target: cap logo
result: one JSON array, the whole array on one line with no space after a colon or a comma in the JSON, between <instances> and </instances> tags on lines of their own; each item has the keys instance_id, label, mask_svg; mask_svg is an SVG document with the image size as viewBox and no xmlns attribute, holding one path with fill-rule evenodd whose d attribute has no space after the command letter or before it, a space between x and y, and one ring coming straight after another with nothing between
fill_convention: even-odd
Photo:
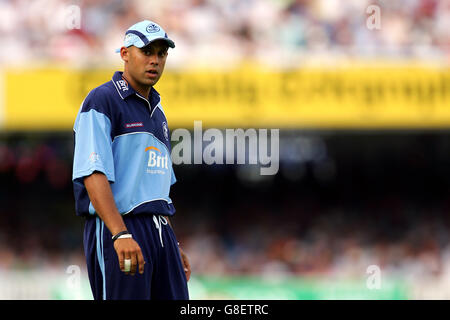
<instances>
[{"instance_id":1,"label":"cap logo","mask_svg":"<svg viewBox=\"0 0 450 320\"><path fill-rule=\"evenodd\" d=\"M153 23L149 24L146 28L146 31L149 33L154 33L160 31L160 27L157 25Z\"/></svg>"}]
</instances>

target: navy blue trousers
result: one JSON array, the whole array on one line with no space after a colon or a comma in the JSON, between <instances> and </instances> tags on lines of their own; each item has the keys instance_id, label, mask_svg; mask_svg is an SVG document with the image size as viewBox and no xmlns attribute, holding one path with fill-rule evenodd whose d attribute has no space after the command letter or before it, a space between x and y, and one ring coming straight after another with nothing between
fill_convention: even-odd
<instances>
[{"instance_id":1,"label":"navy blue trousers","mask_svg":"<svg viewBox=\"0 0 450 320\"><path fill-rule=\"evenodd\" d=\"M189 300L186 278L182 264L175 234L169 224L163 224L164 220L150 214L123 215L124 221L128 230L139 245L141 249L145 260L144 271L142 275L137 271L135 275L127 275L120 270L118 257L113 245L111 233L99 217L92 217L86 218L84 234L84 248L86 257L88 274L94 300L146 300L150 299L161 300Z\"/></svg>"}]
</instances>

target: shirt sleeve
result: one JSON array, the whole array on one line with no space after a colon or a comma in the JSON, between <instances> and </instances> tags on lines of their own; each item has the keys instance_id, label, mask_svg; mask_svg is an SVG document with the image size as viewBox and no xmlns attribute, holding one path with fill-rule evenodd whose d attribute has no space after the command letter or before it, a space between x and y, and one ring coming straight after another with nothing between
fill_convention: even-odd
<instances>
[{"instance_id":1,"label":"shirt sleeve","mask_svg":"<svg viewBox=\"0 0 450 320\"><path fill-rule=\"evenodd\" d=\"M107 179L112 182L115 180L111 133L111 123L109 118L104 114L91 108L89 111L79 113L74 125L75 142L72 180L91 175L95 171L99 171L106 175Z\"/></svg>"}]
</instances>

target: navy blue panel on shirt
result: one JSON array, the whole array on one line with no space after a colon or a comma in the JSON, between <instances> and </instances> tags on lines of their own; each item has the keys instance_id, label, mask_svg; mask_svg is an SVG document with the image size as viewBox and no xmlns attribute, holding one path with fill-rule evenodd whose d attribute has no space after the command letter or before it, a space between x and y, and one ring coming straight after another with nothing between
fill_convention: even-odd
<instances>
[{"instance_id":1,"label":"navy blue panel on shirt","mask_svg":"<svg viewBox=\"0 0 450 320\"><path fill-rule=\"evenodd\" d=\"M170 132L167 124L167 120L162 109L158 92L152 87L148 99L141 96L123 79L121 72L116 72L112 80L92 90L87 96L83 102L74 125L75 146L73 170L73 178L77 215L90 215L95 214L95 209L90 202L82 182L84 178L96 171L104 173L110 182L116 204L121 214L138 213L154 213L166 215L174 215L175 209L169 196L171 185L176 182L170 157L171 148L170 139Z\"/></svg>"}]
</instances>

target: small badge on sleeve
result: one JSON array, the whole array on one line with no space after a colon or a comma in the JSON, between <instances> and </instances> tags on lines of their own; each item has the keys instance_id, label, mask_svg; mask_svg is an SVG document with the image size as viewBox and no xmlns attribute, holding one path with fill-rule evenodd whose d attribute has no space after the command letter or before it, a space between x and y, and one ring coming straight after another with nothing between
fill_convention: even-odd
<instances>
[{"instance_id":1,"label":"small badge on sleeve","mask_svg":"<svg viewBox=\"0 0 450 320\"><path fill-rule=\"evenodd\" d=\"M167 141L169 140L169 133L168 129L167 124L168 123L164 122L163 121L162 126L164 136Z\"/></svg>"}]
</instances>

